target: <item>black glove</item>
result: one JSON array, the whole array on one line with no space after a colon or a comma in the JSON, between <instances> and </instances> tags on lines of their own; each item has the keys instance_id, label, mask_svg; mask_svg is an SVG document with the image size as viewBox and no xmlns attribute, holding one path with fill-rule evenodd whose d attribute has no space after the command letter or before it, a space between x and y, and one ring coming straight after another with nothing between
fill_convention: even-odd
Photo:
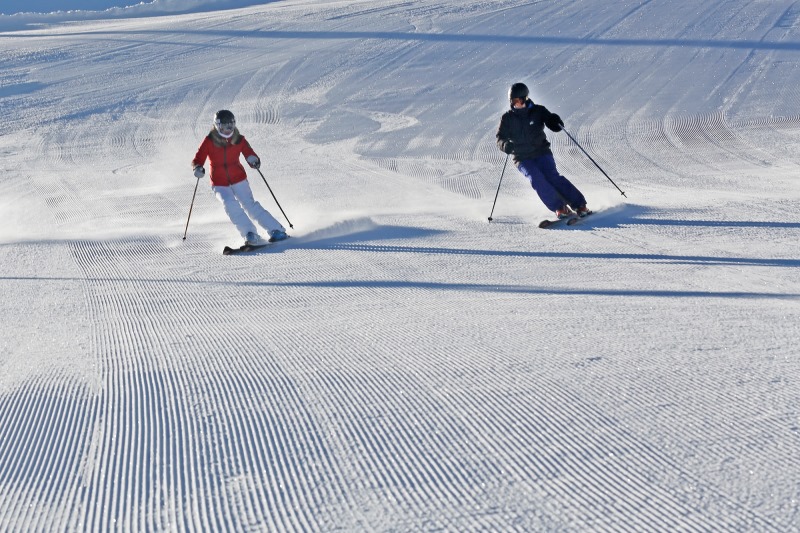
<instances>
[{"instance_id":1,"label":"black glove","mask_svg":"<svg viewBox=\"0 0 800 533\"><path fill-rule=\"evenodd\" d=\"M553 113L545 120L545 125L551 130L555 132L560 132L563 128L564 124L561 118L557 114Z\"/></svg>"},{"instance_id":2,"label":"black glove","mask_svg":"<svg viewBox=\"0 0 800 533\"><path fill-rule=\"evenodd\" d=\"M513 141L509 140L508 140L506 141L505 142L503 152L507 154L512 154L514 150L514 145Z\"/></svg>"}]
</instances>

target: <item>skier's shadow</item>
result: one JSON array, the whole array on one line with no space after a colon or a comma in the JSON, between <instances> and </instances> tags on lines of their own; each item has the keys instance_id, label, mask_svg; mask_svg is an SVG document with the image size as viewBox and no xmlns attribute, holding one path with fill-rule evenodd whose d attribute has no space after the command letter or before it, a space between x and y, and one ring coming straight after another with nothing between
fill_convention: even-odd
<instances>
[{"instance_id":1,"label":"skier's shadow","mask_svg":"<svg viewBox=\"0 0 800 533\"><path fill-rule=\"evenodd\" d=\"M396 243L411 239L418 239L447 233L446 231L415 227L391 226L382 226L341 236L311 241L303 241L301 236L292 248L359 251L366 252L427 254L470 255L488 257L519 257L563 259L596 259L659 262L678 264L731 265L746 266L793 267L800 267L800 259L780 259L739 257L629 253L556 252L538 251L458 248L411 246ZM638 218L617 214L602 227L610 227L627 223L641 223ZM657 220L655 222L668 224L674 221ZM374 243L382 240L394 242L383 244ZM550 231L533 228L532 231ZM594 223L593 227L601 227ZM282 249L278 246L276 252ZM269 253L269 247L265 249Z\"/></svg>"},{"instance_id":2,"label":"skier's shadow","mask_svg":"<svg viewBox=\"0 0 800 533\"><path fill-rule=\"evenodd\" d=\"M711 228L754 228L777 229L800 229L800 222L768 221L716 220L702 220L683 218L669 218L662 215L663 211L656 208L632 204L626 204L607 209L602 209L592 215L584 221L573 226L557 225L547 231L585 231L602 228L619 228L628 225L642 225ZM518 219L509 223L519 223Z\"/></svg>"},{"instance_id":3,"label":"skier's shadow","mask_svg":"<svg viewBox=\"0 0 800 533\"><path fill-rule=\"evenodd\" d=\"M659 219L637 218L634 223L645 225L672 226L699 227L718 227L741 228L757 228L780 229L800 229L800 222L757 221L733 221L711 220L681 220Z\"/></svg>"}]
</instances>

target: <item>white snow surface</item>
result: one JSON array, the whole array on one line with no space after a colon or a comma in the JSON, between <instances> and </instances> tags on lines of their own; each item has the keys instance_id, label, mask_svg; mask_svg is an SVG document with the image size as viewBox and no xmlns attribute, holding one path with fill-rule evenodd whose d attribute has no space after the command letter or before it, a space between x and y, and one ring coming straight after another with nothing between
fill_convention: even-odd
<instances>
[{"instance_id":1,"label":"white snow surface","mask_svg":"<svg viewBox=\"0 0 800 533\"><path fill-rule=\"evenodd\" d=\"M0 6L0 31L10 31L71 21L116 18L138 17L176 13L211 11L249 6L256 4L264 5L276 0L155 0L136 2L132 0L70 0L65 4L65 0L4 0Z\"/></svg>"},{"instance_id":2,"label":"white snow surface","mask_svg":"<svg viewBox=\"0 0 800 533\"><path fill-rule=\"evenodd\" d=\"M0 109L6 120L0 139L0 288L0 530L9 531L796 531L800 528L800 164L800 5L793 0L620 1L416 0L412 2L288 0L244 7L155 16L63 18L44 26L10 24L0 36ZM203 178L196 189L189 162L218 109L228 108L263 161L263 174L292 225L290 240L250 256L222 256L222 247L241 241ZM567 129L628 196L624 198L564 133L548 133L561 171L582 189L597 213L574 228L539 230L536 223L549 215L515 167L496 149L494 135L511 82L528 82L534 99L563 116ZM255 195L279 220L286 221L260 175L248 171Z\"/></svg>"}]
</instances>

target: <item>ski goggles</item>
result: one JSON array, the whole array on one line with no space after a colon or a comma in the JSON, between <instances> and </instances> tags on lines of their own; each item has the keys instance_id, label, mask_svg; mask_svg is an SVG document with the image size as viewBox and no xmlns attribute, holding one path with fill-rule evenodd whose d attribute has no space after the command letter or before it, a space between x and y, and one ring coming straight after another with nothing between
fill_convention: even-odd
<instances>
[{"instance_id":1,"label":"ski goggles","mask_svg":"<svg viewBox=\"0 0 800 533\"><path fill-rule=\"evenodd\" d=\"M225 122L215 121L215 125L218 131L222 133L222 132L227 133L232 133L234 130L236 125L235 121L227 121Z\"/></svg>"}]
</instances>

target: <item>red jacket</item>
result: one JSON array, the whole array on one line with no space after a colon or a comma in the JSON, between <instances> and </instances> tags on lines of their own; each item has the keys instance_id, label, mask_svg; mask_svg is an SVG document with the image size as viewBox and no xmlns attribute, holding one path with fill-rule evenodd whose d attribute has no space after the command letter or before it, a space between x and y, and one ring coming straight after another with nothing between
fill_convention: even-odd
<instances>
[{"instance_id":1,"label":"red jacket","mask_svg":"<svg viewBox=\"0 0 800 533\"><path fill-rule=\"evenodd\" d=\"M228 186L243 181L248 178L246 172L240 161L240 155L248 156L253 155L258 157L246 139L235 129L233 135L228 139L224 138L223 139L214 128L202 142L192 162L192 167L203 166L207 158L210 162L210 179L212 186Z\"/></svg>"}]
</instances>

